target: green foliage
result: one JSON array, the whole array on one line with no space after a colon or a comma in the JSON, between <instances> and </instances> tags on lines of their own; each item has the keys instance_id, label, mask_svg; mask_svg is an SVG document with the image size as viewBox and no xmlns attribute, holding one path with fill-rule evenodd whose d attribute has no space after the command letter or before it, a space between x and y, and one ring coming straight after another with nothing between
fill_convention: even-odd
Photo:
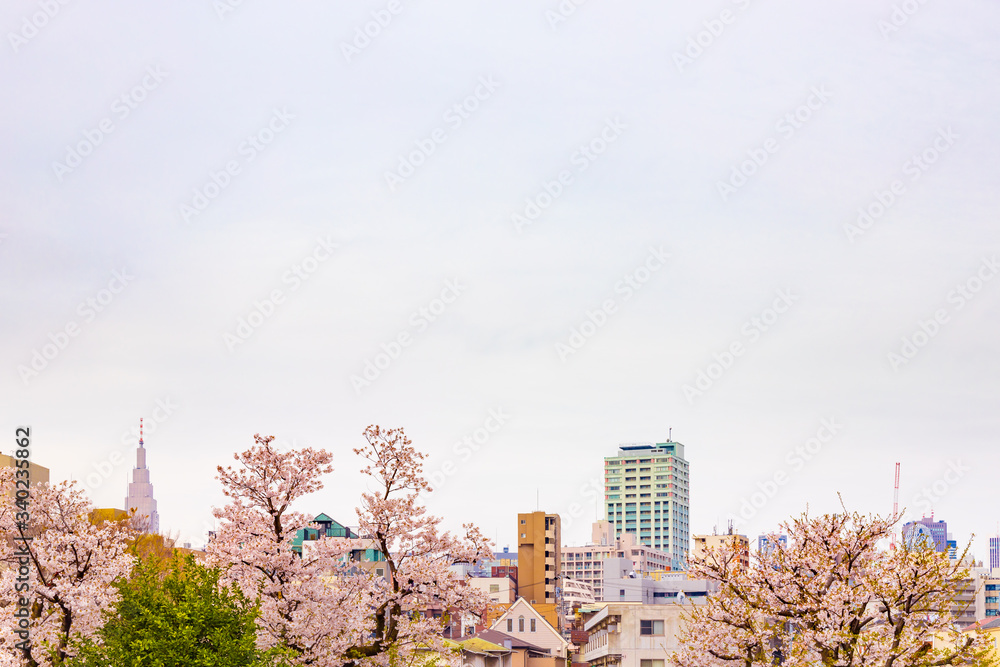
<instances>
[{"instance_id":1,"label":"green foliage","mask_svg":"<svg viewBox=\"0 0 1000 667\"><path fill-rule=\"evenodd\" d=\"M253 667L276 664L273 656L260 651L255 647L257 604L243 596L238 589L222 587L219 583L220 571L203 566L190 556L164 561L155 557L140 561L130 579L117 583L121 598L98 633L100 643L88 642L80 646L77 660L73 664L79 667L181 667Z\"/></svg>"}]
</instances>

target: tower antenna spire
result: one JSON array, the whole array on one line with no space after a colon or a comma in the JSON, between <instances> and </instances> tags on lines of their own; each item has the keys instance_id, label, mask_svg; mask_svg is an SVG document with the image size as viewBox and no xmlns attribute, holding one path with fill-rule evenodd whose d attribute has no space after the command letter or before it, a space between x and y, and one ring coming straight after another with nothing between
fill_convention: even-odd
<instances>
[{"instance_id":1,"label":"tower antenna spire","mask_svg":"<svg viewBox=\"0 0 1000 667\"><path fill-rule=\"evenodd\" d=\"M900 462L896 462L895 465L894 490L893 499L893 521L897 521L898 517L899 486L900 480ZM896 549L896 535L897 529L894 524L891 539L891 548Z\"/></svg>"},{"instance_id":2,"label":"tower antenna spire","mask_svg":"<svg viewBox=\"0 0 1000 667\"><path fill-rule=\"evenodd\" d=\"M143 446L143 418L140 418L140 434L139 443L140 447Z\"/></svg>"}]
</instances>

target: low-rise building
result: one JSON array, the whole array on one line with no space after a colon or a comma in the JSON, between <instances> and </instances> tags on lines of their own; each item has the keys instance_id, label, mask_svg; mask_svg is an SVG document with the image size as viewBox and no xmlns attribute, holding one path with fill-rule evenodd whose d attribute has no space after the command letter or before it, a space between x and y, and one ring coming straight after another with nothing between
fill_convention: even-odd
<instances>
[{"instance_id":1,"label":"low-rise building","mask_svg":"<svg viewBox=\"0 0 1000 667\"><path fill-rule=\"evenodd\" d=\"M683 629L683 604L655 605L636 603L607 603L604 607L587 613L584 622L584 628L589 637L582 653L583 659L592 667L669 667L671 657L680 647L679 638Z\"/></svg>"},{"instance_id":2,"label":"low-rise building","mask_svg":"<svg viewBox=\"0 0 1000 667\"><path fill-rule=\"evenodd\" d=\"M630 570L630 561L623 559L610 559L606 562L604 584L604 602L632 602L650 604L666 604L685 601L696 604L704 603L709 595L718 591L718 584L709 580L688 578L687 572L671 572L642 575Z\"/></svg>"},{"instance_id":3,"label":"low-rise building","mask_svg":"<svg viewBox=\"0 0 1000 667\"><path fill-rule=\"evenodd\" d=\"M492 604L512 604L516 599L516 583L508 576L503 577L471 577L467 579L468 584L472 587L487 593Z\"/></svg>"},{"instance_id":4,"label":"low-rise building","mask_svg":"<svg viewBox=\"0 0 1000 667\"><path fill-rule=\"evenodd\" d=\"M521 596L492 624L491 629L499 631L518 639L529 642L548 651L551 656L565 660L569 644L539 610L535 608Z\"/></svg>"},{"instance_id":5,"label":"low-rise building","mask_svg":"<svg viewBox=\"0 0 1000 667\"><path fill-rule=\"evenodd\" d=\"M50 473L49 469L34 462L29 460L28 466L30 486L33 486L42 483L48 484L50 480ZM0 467L4 467L17 468L17 458L0 453Z\"/></svg>"},{"instance_id":6,"label":"low-rise building","mask_svg":"<svg viewBox=\"0 0 1000 667\"><path fill-rule=\"evenodd\" d=\"M550 651L518 637L494 629L485 629L463 642L470 641L483 640L504 648L510 651L510 660L509 667L565 667L565 660L561 657L552 655Z\"/></svg>"}]
</instances>

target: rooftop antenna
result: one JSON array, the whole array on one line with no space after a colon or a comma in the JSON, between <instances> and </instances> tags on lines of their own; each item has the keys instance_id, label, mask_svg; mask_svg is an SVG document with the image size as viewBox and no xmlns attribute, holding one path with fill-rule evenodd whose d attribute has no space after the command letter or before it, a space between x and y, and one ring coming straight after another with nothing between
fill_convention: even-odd
<instances>
[{"instance_id":1,"label":"rooftop antenna","mask_svg":"<svg viewBox=\"0 0 1000 667\"><path fill-rule=\"evenodd\" d=\"M139 444L141 448L143 445L143 418L140 418L140 433Z\"/></svg>"},{"instance_id":2,"label":"rooftop antenna","mask_svg":"<svg viewBox=\"0 0 1000 667\"><path fill-rule=\"evenodd\" d=\"M671 426L668 430L668 442L672 442L672 428Z\"/></svg>"},{"instance_id":3,"label":"rooftop antenna","mask_svg":"<svg viewBox=\"0 0 1000 667\"><path fill-rule=\"evenodd\" d=\"M893 494L893 517L894 521L898 518L899 485L900 479L900 462L896 462L895 467L894 496ZM891 538L891 548L896 549L896 528L894 526Z\"/></svg>"}]
</instances>

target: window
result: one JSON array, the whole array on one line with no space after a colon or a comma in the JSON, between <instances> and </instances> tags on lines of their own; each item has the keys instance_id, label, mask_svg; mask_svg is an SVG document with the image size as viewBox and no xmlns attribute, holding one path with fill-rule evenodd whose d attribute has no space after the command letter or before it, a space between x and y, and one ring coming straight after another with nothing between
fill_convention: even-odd
<instances>
[{"instance_id":1,"label":"window","mask_svg":"<svg viewBox=\"0 0 1000 667\"><path fill-rule=\"evenodd\" d=\"M507 620L507 631L508 633L513 631L513 620L509 618Z\"/></svg>"},{"instance_id":2,"label":"window","mask_svg":"<svg viewBox=\"0 0 1000 667\"><path fill-rule=\"evenodd\" d=\"M641 659L640 662L640 667L664 667L664 661L661 659Z\"/></svg>"},{"instance_id":3,"label":"window","mask_svg":"<svg viewBox=\"0 0 1000 667\"><path fill-rule=\"evenodd\" d=\"M531 620L530 618L530 632L535 632L536 630L536 619L532 618Z\"/></svg>"},{"instance_id":4,"label":"window","mask_svg":"<svg viewBox=\"0 0 1000 667\"><path fill-rule=\"evenodd\" d=\"M525 620L523 616L520 616L518 620L518 631L520 632L524 632L525 628Z\"/></svg>"},{"instance_id":5,"label":"window","mask_svg":"<svg viewBox=\"0 0 1000 667\"><path fill-rule=\"evenodd\" d=\"M384 568L376 568L376 575L381 577L384 576Z\"/></svg>"},{"instance_id":6,"label":"window","mask_svg":"<svg viewBox=\"0 0 1000 667\"><path fill-rule=\"evenodd\" d=\"M527 537L526 534L527 533L521 533L521 538L524 539Z\"/></svg>"},{"instance_id":7,"label":"window","mask_svg":"<svg viewBox=\"0 0 1000 667\"><path fill-rule=\"evenodd\" d=\"M521 525L525 525L526 524L526 520L523 519L519 521Z\"/></svg>"},{"instance_id":8,"label":"window","mask_svg":"<svg viewBox=\"0 0 1000 667\"><path fill-rule=\"evenodd\" d=\"M640 620L640 636L661 636L664 634L663 621L661 620Z\"/></svg>"},{"instance_id":9,"label":"window","mask_svg":"<svg viewBox=\"0 0 1000 667\"><path fill-rule=\"evenodd\" d=\"M500 588L499 584L490 584L489 591L491 593L499 593Z\"/></svg>"}]
</instances>

